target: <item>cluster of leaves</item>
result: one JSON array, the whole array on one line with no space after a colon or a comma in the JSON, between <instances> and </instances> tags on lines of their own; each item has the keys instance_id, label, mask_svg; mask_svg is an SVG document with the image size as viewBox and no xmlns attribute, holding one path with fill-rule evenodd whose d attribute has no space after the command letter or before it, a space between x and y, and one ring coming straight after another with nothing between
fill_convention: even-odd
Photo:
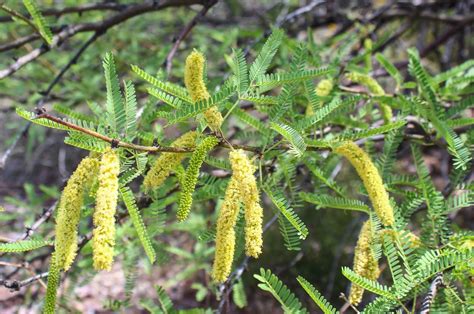
<instances>
[{"instance_id":1,"label":"cluster of leaves","mask_svg":"<svg viewBox=\"0 0 474 314\"><path fill-rule=\"evenodd\" d=\"M208 133L201 113L216 105L226 118L220 135L227 142L244 144L250 152L258 152L257 157L259 183L273 212L266 210L267 220L276 215L284 245L290 251L301 250L302 242L312 234L298 211L304 202L314 204L319 208L331 208L362 212L380 229L380 224L366 200L367 192L362 188L351 194L343 182L336 182L333 174L341 159L330 152L332 147L349 140L363 142L370 152L393 199L396 222L393 227L396 237L386 237L372 248L376 257L388 265L387 277L391 278L391 284L384 284L364 278L347 267L342 267L342 274L352 282L377 296L363 310L368 313L388 312L411 305L416 309L416 300L427 293L430 282L438 272L444 274L443 289L433 304L441 310L446 309L456 312L469 312L470 296L464 292L469 284L465 279L472 262L472 232L453 232L448 215L460 209L474 205L472 184L464 185L464 178L471 172L473 138L472 130L458 133L454 130L471 126L474 120L462 114L473 105L472 85L474 62L470 61L432 77L424 67L416 50L409 50L409 71L412 81L406 81L394 65L382 54L372 55L371 49L364 49L359 55L351 56L351 47L357 44L359 37L346 33L334 43L318 45L312 41L297 44L286 38L282 31L274 30L252 63L248 62L243 50L235 49L227 59L232 74L216 86L209 99L193 103L183 85L165 81L143 70L144 65L130 65L140 82L146 82L149 100L140 107L133 82L125 81L121 90L112 53L104 57L106 106L88 103L92 115L82 114L60 105L53 107L69 123L122 142L150 147L166 145L172 141L152 127L155 122L160 121L184 131L196 128L201 133ZM121 159L120 192L125 207L119 212L121 225L117 253L127 256L127 250L139 241L150 261L166 262L166 252L178 256L187 267L174 279L176 284L201 270L209 272L215 232L215 213L209 214L206 205L211 199L220 203L228 178L213 176L211 171L202 171L193 194L194 204L191 216L185 223L165 224L167 217L166 207L176 210L184 168L180 168L161 186L146 197L138 188L142 178L154 156L134 147L120 148ZM366 59L376 61L390 76L390 83L396 86L395 93L378 96L345 88L345 74L349 72L371 74ZM450 177L450 197L437 190L423 161L420 144L439 145L446 148L453 161ZM97 137L44 118L22 108L17 108L18 115L36 124L67 131L65 143L91 152L102 153L110 144ZM261 289L270 292L282 306L286 313L308 313L303 303L271 271L262 269L255 277ZM188 231L197 240L192 253L173 245L167 246L159 236L167 229ZM417 175L399 175L395 168L399 146L405 141L409 142ZM336 313L335 309L309 281L300 276L296 279L317 306L325 313ZM36 239L0 245L0 252L18 252L36 249L50 244L49 240ZM421 224L421 245L413 249L407 236L409 222L417 211L423 211L424 218ZM146 300L141 305L152 312L172 312L173 304L162 288L157 288L157 304ZM206 166L228 172L230 167L223 147L205 158ZM315 86L321 78L336 82L329 96L316 95ZM395 112L393 120L381 125L380 104L389 105ZM90 245L86 245L80 254L86 257L77 262L81 271L91 268ZM234 288L234 300L237 305L245 306L244 284L240 280ZM204 287L196 285L197 297L202 299L211 292L219 293L216 286ZM413 121L422 132L422 137L410 134L406 121ZM84 216L91 215L92 194L84 206ZM384 139L382 152L376 155L374 147L379 138ZM242 214L236 227L237 237L243 237ZM238 247L235 262L236 267L242 258L243 247ZM49 287L45 305L50 308L53 296ZM47 286L55 286L60 278L52 275ZM111 304L114 309L128 305L128 300ZM47 39L47 29L39 22L38 27ZM308 177L306 183L298 178L302 172ZM277 53L284 42L285 53ZM137 266L133 262L128 263L130 270ZM51 271L55 270L53 256ZM130 288L134 286L132 274Z\"/></svg>"}]
</instances>

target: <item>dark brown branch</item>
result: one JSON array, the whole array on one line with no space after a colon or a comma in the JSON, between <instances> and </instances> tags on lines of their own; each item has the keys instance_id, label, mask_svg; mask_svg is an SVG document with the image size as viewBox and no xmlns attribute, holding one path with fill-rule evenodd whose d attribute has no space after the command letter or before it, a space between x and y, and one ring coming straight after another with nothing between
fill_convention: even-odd
<instances>
[{"instance_id":1,"label":"dark brown branch","mask_svg":"<svg viewBox=\"0 0 474 314\"><path fill-rule=\"evenodd\" d=\"M22 281L12 280L14 281L4 280L0 280L0 285L2 285L7 288L15 291L19 291L22 287L29 285L37 281L45 278L48 276L48 272L44 272L44 273L39 274Z\"/></svg>"},{"instance_id":2,"label":"dark brown branch","mask_svg":"<svg viewBox=\"0 0 474 314\"><path fill-rule=\"evenodd\" d=\"M6 43L0 45L0 52L18 48L28 43L38 39L41 38L38 33L34 33L17 39L11 42Z\"/></svg>"},{"instance_id":3,"label":"dark brown branch","mask_svg":"<svg viewBox=\"0 0 474 314\"><path fill-rule=\"evenodd\" d=\"M46 9L41 12L43 16L53 16L58 17L62 15L76 13L80 14L85 12L94 11L120 11L126 8L128 6L122 4L110 2L104 2L100 3L91 3L72 7L68 7L61 9L52 8L50 9ZM0 23L11 22L14 20L10 17L0 17ZM31 17L27 14L23 15L27 17Z\"/></svg>"},{"instance_id":4,"label":"dark brown branch","mask_svg":"<svg viewBox=\"0 0 474 314\"><path fill-rule=\"evenodd\" d=\"M42 112L41 111L37 118L38 119L46 119L57 123L67 127L71 129L94 137L102 140L111 144L113 143L116 147L121 147L139 151L142 151L150 153L168 152L177 153L185 153L192 152L192 149L174 147L152 146L147 146L134 144L121 141L104 135L89 129L87 129L49 114ZM232 146L222 141L218 146L226 148L242 149L248 151L259 153L261 152L261 149L257 147L236 144Z\"/></svg>"},{"instance_id":5,"label":"dark brown branch","mask_svg":"<svg viewBox=\"0 0 474 314\"><path fill-rule=\"evenodd\" d=\"M103 33L114 26L139 15L162 10L169 7L173 7L186 6L194 4L201 4L203 0L167 0L169 1L157 2L151 2L130 6L116 15L98 22L90 23L84 23L67 26L57 34L53 36L52 43L50 47L44 45L19 58L19 59L7 68L0 71L0 79L4 78L14 73L27 64L48 51L62 44L64 41L78 33L85 32L90 32Z\"/></svg>"},{"instance_id":6,"label":"dark brown branch","mask_svg":"<svg viewBox=\"0 0 474 314\"><path fill-rule=\"evenodd\" d=\"M74 64L77 62L80 57L85 51L102 33L98 33L96 32L89 40L85 42L77 52L55 77L48 87L44 92L41 92L42 96L40 100L37 102L37 106L42 106L45 100L47 100L51 92L55 85L57 85L64 75L70 68ZM17 136L13 142L5 152L0 159L0 171L4 168L7 161L16 146L19 142L21 138L25 137L28 133L31 123L29 121L23 128L21 132L19 132Z\"/></svg>"},{"instance_id":7,"label":"dark brown branch","mask_svg":"<svg viewBox=\"0 0 474 314\"><path fill-rule=\"evenodd\" d=\"M181 30L166 58L165 62L167 74L169 76L171 72L172 66L172 61L177 50L182 41L186 38L191 31L206 14L212 6L214 6L217 2L217 0L212 0L205 4L199 13Z\"/></svg>"}]
</instances>

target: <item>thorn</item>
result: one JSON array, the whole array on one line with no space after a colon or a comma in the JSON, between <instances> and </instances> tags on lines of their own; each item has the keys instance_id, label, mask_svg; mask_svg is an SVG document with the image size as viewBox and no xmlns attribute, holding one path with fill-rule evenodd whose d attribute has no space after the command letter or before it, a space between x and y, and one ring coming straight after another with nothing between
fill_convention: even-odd
<instances>
[{"instance_id":1,"label":"thorn","mask_svg":"<svg viewBox=\"0 0 474 314\"><path fill-rule=\"evenodd\" d=\"M112 139L111 143L111 147L113 148L117 148L120 141L117 139Z\"/></svg>"}]
</instances>

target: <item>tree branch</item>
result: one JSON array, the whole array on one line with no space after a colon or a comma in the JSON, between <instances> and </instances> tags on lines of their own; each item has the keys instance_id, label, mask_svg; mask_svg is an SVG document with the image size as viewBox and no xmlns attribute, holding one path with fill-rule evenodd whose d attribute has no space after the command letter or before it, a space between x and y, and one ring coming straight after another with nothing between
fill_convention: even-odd
<instances>
[{"instance_id":1,"label":"tree branch","mask_svg":"<svg viewBox=\"0 0 474 314\"><path fill-rule=\"evenodd\" d=\"M105 33L106 31L114 26L139 15L162 10L169 7L188 6L194 4L202 4L204 0L168 0L161 2L150 2L129 6L119 13L111 17L98 22L90 23L84 23L67 26L57 34L53 36L52 43L49 47L44 45L19 58L19 59L7 68L0 71L0 80L14 73L27 64L48 51L59 46L66 40L81 32L88 32Z\"/></svg>"}]
</instances>

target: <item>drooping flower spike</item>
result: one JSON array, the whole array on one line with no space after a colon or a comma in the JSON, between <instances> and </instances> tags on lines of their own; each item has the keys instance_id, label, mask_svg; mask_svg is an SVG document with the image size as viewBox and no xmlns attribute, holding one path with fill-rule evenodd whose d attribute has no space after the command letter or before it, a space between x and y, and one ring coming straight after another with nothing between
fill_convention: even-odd
<instances>
[{"instance_id":1,"label":"drooping flower spike","mask_svg":"<svg viewBox=\"0 0 474 314\"><path fill-rule=\"evenodd\" d=\"M356 247L354 253L354 263L353 268L354 272L362 276L371 280L376 280L380 273L377 261L371 249L372 239L371 223L369 218L364 224L361 229ZM364 289L356 284L353 284L350 291L349 298L350 303L354 305L359 304L362 299Z\"/></svg>"},{"instance_id":2,"label":"drooping flower spike","mask_svg":"<svg viewBox=\"0 0 474 314\"><path fill-rule=\"evenodd\" d=\"M84 192L89 186L93 178L97 173L99 166L99 162L96 158L86 157L80 163L69 179L62 193L58 208L58 212L55 231L56 236L55 240L56 264L60 269L68 270L71 266L76 255L77 247L77 231L80 218Z\"/></svg>"},{"instance_id":3,"label":"drooping flower spike","mask_svg":"<svg viewBox=\"0 0 474 314\"><path fill-rule=\"evenodd\" d=\"M98 178L99 186L97 191L96 206L93 216L93 220L94 226L92 242L93 254L93 265L96 270L110 270L113 262L115 241L115 214L117 205L119 184L118 177L120 170L120 162L118 154L114 149L110 149L103 154L100 161L99 173Z\"/></svg>"},{"instance_id":4,"label":"drooping flower spike","mask_svg":"<svg viewBox=\"0 0 474 314\"><path fill-rule=\"evenodd\" d=\"M245 225L246 253L249 256L258 257L262 250L262 227L263 211L259 203L259 196L255 178L253 175L255 169L245 154L242 150L232 150L229 155L233 173L225 193L225 197L220 211L217 223L216 242L216 250L212 276L216 282L224 282L230 274L235 250L235 233L234 229L237 219L241 202L245 205Z\"/></svg>"},{"instance_id":5,"label":"drooping flower spike","mask_svg":"<svg viewBox=\"0 0 474 314\"><path fill-rule=\"evenodd\" d=\"M385 226L391 226L394 222L394 216L392 207L389 200L389 196L385 188L381 177L377 169L367 154L353 142L345 142L334 149L335 152L347 158L356 170L364 185L367 191L375 212Z\"/></svg>"}]
</instances>

